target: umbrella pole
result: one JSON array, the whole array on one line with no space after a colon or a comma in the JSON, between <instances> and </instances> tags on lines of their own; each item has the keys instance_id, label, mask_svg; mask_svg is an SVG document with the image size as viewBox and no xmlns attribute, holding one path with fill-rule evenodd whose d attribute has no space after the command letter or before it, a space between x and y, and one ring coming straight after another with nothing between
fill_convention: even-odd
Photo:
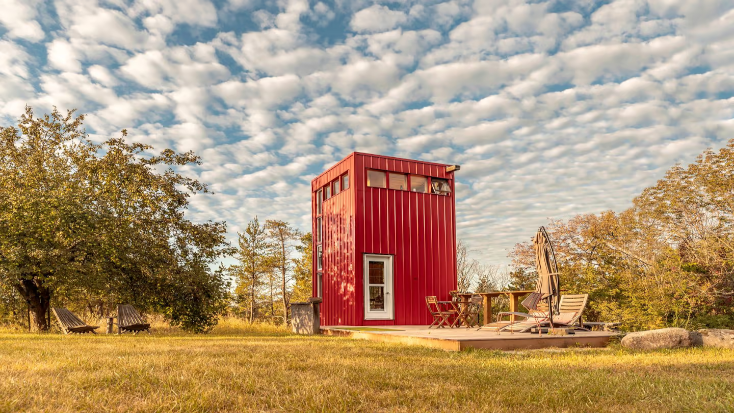
<instances>
[{"instance_id":1,"label":"umbrella pole","mask_svg":"<svg viewBox=\"0 0 734 413\"><path fill-rule=\"evenodd\" d=\"M548 305L550 317L550 326L551 330L554 330L553 315L554 311L553 310L552 303L553 305L553 297L552 295L548 297Z\"/></svg>"}]
</instances>

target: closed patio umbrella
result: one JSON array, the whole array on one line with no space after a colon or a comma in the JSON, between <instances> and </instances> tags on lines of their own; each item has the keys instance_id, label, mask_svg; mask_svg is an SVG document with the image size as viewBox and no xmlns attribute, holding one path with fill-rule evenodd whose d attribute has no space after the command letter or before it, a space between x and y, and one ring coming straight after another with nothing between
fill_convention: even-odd
<instances>
[{"instance_id":1,"label":"closed patio umbrella","mask_svg":"<svg viewBox=\"0 0 734 413\"><path fill-rule=\"evenodd\" d=\"M553 325L553 314L559 312L560 292L560 286L558 270L552 245L549 237L544 227L541 226L535 236L533 240L534 249L536 254L536 267L539 277L536 287L536 292L540 294L540 300L547 300L551 325Z\"/></svg>"}]
</instances>

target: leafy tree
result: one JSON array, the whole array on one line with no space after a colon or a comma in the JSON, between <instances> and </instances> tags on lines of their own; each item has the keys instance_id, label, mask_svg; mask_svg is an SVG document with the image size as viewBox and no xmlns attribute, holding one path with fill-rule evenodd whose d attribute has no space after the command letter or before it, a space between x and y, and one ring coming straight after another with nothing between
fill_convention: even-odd
<instances>
[{"instance_id":1,"label":"leafy tree","mask_svg":"<svg viewBox=\"0 0 734 413\"><path fill-rule=\"evenodd\" d=\"M464 293L470 291L476 277L479 264L476 260L471 259L468 255L468 251L465 244L461 239L457 244L457 285L458 291Z\"/></svg>"},{"instance_id":2,"label":"leafy tree","mask_svg":"<svg viewBox=\"0 0 734 413\"><path fill-rule=\"evenodd\" d=\"M199 158L191 152L180 154L168 149L155 156L146 155L153 148L147 145L126 143L124 129L121 138L112 138L101 144L90 143L83 128L84 115L73 117L73 110L62 116L56 109L42 117L36 118L28 106L17 127L0 129L0 283L14 287L29 304L34 324L38 330L48 330L45 315L49 308L51 299L73 301L96 296L108 302L131 302L146 310L162 312L172 323L190 330L204 331L213 325L224 297L224 283L219 273L212 273L208 267L231 250L225 240L225 223L211 222L196 224L186 219L184 213L192 194L208 192L204 184L176 173L172 168L199 162Z\"/></svg>"},{"instance_id":3,"label":"leafy tree","mask_svg":"<svg viewBox=\"0 0 734 413\"><path fill-rule=\"evenodd\" d=\"M294 248L294 242L300 239L301 235L299 230L290 226L287 222L275 220L266 220L265 227L270 242L273 246L272 256L274 269L279 273L280 292L284 323L288 323L289 291L289 286L292 279L291 273L293 261L292 260L292 255Z\"/></svg>"},{"instance_id":4,"label":"leafy tree","mask_svg":"<svg viewBox=\"0 0 734 413\"><path fill-rule=\"evenodd\" d=\"M646 189L634 200L633 207L620 213L609 211L598 214L579 215L566 222L555 221L548 226L560 264L562 286L573 292L590 293L590 318L622 321L631 329L652 328L666 326L697 327L734 327L734 210L734 140L718 152L707 150L692 164L686 167L674 166L656 185ZM512 254L516 271L532 272L534 265L531 243L517 244Z\"/></svg>"},{"instance_id":5,"label":"leafy tree","mask_svg":"<svg viewBox=\"0 0 734 413\"><path fill-rule=\"evenodd\" d=\"M313 245L311 232L300 235L300 245L296 246L296 250L302 255L294 261L294 274L295 284L293 288L292 300L298 302L306 302L312 295Z\"/></svg>"},{"instance_id":6,"label":"leafy tree","mask_svg":"<svg viewBox=\"0 0 734 413\"><path fill-rule=\"evenodd\" d=\"M266 232L257 217L249 222L244 233L238 233L239 238L237 256L239 263L230 268L230 274L237 279L236 293L241 303L245 303L249 308L248 314L249 322L253 323L256 319L258 307L257 302L265 278L272 269L272 245L268 242Z\"/></svg>"}]
</instances>

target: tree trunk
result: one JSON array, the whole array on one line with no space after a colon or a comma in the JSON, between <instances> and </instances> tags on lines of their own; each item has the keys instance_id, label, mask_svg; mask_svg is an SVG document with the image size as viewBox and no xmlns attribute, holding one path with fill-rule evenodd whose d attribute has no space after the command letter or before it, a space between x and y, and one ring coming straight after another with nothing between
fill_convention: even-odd
<instances>
[{"instance_id":1,"label":"tree trunk","mask_svg":"<svg viewBox=\"0 0 734 413\"><path fill-rule=\"evenodd\" d=\"M283 256L282 269L282 300L284 320L284 324L288 326L288 313L287 296L286 287L287 289L286 280L286 269L285 245L283 242L283 248L282 252Z\"/></svg>"},{"instance_id":2,"label":"tree trunk","mask_svg":"<svg viewBox=\"0 0 734 413\"><path fill-rule=\"evenodd\" d=\"M253 271L251 282L250 307L250 319L248 323L253 324L254 320L255 298L255 276Z\"/></svg>"},{"instance_id":3,"label":"tree trunk","mask_svg":"<svg viewBox=\"0 0 734 413\"><path fill-rule=\"evenodd\" d=\"M273 283L274 279L274 275L272 271L268 274L270 288L270 292L271 312L271 319L275 324L275 312L274 293L274 285Z\"/></svg>"},{"instance_id":4,"label":"tree trunk","mask_svg":"<svg viewBox=\"0 0 734 413\"><path fill-rule=\"evenodd\" d=\"M44 332L49 330L49 325L46 316L50 307L50 292L47 288L43 287L40 281L35 276L32 280L26 279L22 279L15 285L17 289L29 305L31 317L31 324L37 332Z\"/></svg>"}]
</instances>

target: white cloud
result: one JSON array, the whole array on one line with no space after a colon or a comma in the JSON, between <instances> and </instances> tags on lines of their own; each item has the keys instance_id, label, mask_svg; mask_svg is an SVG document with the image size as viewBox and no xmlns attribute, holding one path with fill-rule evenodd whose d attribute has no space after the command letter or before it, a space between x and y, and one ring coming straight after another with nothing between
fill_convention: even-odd
<instances>
[{"instance_id":1,"label":"white cloud","mask_svg":"<svg viewBox=\"0 0 734 413\"><path fill-rule=\"evenodd\" d=\"M154 1L146 0L135 0L134 4L130 7L130 13L135 17L145 14L154 15L163 15L175 23L183 23L211 27L215 26L218 21L216 9L211 1L207 0L158 0ZM241 9L247 6L248 2L240 1L229 2L235 9Z\"/></svg>"},{"instance_id":2,"label":"white cloud","mask_svg":"<svg viewBox=\"0 0 734 413\"><path fill-rule=\"evenodd\" d=\"M199 43L193 46L183 46L170 48L164 51L155 50L137 54L131 58L119 70L126 76L147 88L159 90L169 90L177 86L202 86L214 84L226 79L230 74L229 70L217 60L214 46Z\"/></svg>"},{"instance_id":3,"label":"white cloud","mask_svg":"<svg viewBox=\"0 0 734 413\"><path fill-rule=\"evenodd\" d=\"M40 3L40 0L4 0L1 7L2 11L0 14L0 22L8 31L9 38L19 38L28 40L33 42L37 42L44 39L45 35L44 31L41 26L36 20L37 14L36 10Z\"/></svg>"},{"instance_id":4,"label":"white cloud","mask_svg":"<svg viewBox=\"0 0 734 413\"><path fill-rule=\"evenodd\" d=\"M28 66L32 59L23 48L12 42L4 40L0 40L0 119L15 120L24 107L27 100L31 99L35 93L33 86L30 83L30 72Z\"/></svg>"},{"instance_id":5,"label":"white cloud","mask_svg":"<svg viewBox=\"0 0 734 413\"><path fill-rule=\"evenodd\" d=\"M80 72L82 68L80 60L81 57L75 48L65 39L55 39L47 46L48 50L48 60L51 66L61 71L76 72Z\"/></svg>"},{"instance_id":6,"label":"white cloud","mask_svg":"<svg viewBox=\"0 0 734 413\"><path fill-rule=\"evenodd\" d=\"M56 0L57 21L20 3L18 18L0 17L4 37L0 41L0 120L13 122L28 102L40 111L53 105L88 112L86 125L97 140L128 128L131 140L200 153L205 164L181 170L211 184L217 195L194 198L189 216L195 219L227 219L231 235L253 215L283 218L308 229L310 178L353 150L461 164L456 191L459 233L485 262L506 262L504 250L529 237L548 217L565 218L578 213L625 208L642 188L654 183L673 162L689 162L706 146L720 147L734 132L734 5L727 1L693 2L682 0L613 0L597 7L590 2L562 2L513 0L417 2L355 1L348 2L231 0L218 10L211 1L89 0ZM46 39L39 23L55 28L40 55L26 42Z\"/></svg>"},{"instance_id":7,"label":"white cloud","mask_svg":"<svg viewBox=\"0 0 734 413\"><path fill-rule=\"evenodd\" d=\"M350 23L351 28L357 32L377 32L390 30L407 21L407 16L402 11L394 11L385 6L373 5L354 14Z\"/></svg>"},{"instance_id":8,"label":"white cloud","mask_svg":"<svg viewBox=\"0 0 734 413\"><path fill-rule=\"evenodd\" d=\"M118 10L105 8L99 5L96 0L59 0L55 3L57 13L69 36L75 38L85 39L106 45L119 47L132 50L141 49L145 43L148 37L144 31L140 31L130 17Z\"/></svg>"}]
</instances>

